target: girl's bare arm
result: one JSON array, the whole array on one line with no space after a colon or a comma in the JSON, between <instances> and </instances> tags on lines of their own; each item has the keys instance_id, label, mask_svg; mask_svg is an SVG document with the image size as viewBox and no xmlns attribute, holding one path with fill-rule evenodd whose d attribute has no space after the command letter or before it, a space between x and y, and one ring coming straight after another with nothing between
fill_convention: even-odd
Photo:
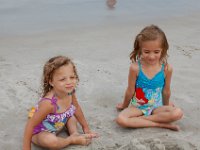
<instances>
[{"instance_id":1,"label":"girl's bare arm","mask_svg":"<svg viewBox=\"0 0 200 150\"><path fill-rule=\"evenodd\" d=\"M130 66L129 70L128 81L128 86L126 90L124 98L123 103L121 103L121 108L117 107L119 109L123 109L127 107L128 107L129 104L131 99L133 96L135 92L135 88L136 80L139 68L138 70L138 66L137 63L132 63ZM119 103L118 106L120 105Z\"/></svg>"},{"instance_id":2,"label":"girl's bare arm","mask_svg":"<svg viewBox=\"0 0 200 150\"><path fill-rule=\"evenodd\" d=\"M165 67L165 85L163 89L163 94L162 92L163 96L163 104L165 105L169 105L169 100L171 95L171 91L170 87L171 83L171 80L173 69L168 63Z\"/></svg>"},{"instance_id":3,"label":"girl's bare arm","mask_svg":"<svg viewBox=\"0 0 200 150\"><path fill-rule=\"evenodd\" d=\"M76 107L75 116L78 121L81 125L84 132L85 133L89 133L90 131L89 126L86 120L82 110L78 102L75 94L73 94L72 97L72 102L75 107Z\"/></svg>"}]
</instances>

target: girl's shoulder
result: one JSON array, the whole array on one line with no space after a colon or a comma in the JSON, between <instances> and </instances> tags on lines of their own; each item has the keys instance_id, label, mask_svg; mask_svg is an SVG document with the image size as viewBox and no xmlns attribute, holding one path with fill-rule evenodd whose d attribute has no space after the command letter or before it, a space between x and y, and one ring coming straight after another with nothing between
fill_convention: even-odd
<instances>
[{"instance_id":1,"label":"girl's shoulder","mask_svg":"<svg viewBox=\"0 0 200 150\"><path fill-rule=\"evenodd\" d=\"M139 68L138 62L131 62L129 70L130 69L131 71L138 72Z\"/></svg>"},{"instance_id":2,"label":"girl's shoulder","mask_svg":"<svg viewBox=\"0 0 200 150\"><path fill-rule=\"evenodd\" d=\"M38 104L39 107L48 107L50 109L54 109L54 105L51 103L54 103L53 96L54 98L54 94L52 92L48 92L45 96L41 98Z\"/></svg>"},{"instance_id":3,"label":"girl's shoulder","mask_svg":"<svg viewBox=\"0 0 200 150\"><path fill-rule=\"evenodd\" d=\"M137 75L138 75L139 69L139 67L138 62L131 62L129 69L129 71Z\"/></svg>"},{"instance_id":4,"label":"girl's shoulder","mask_svg":"<svg viewBox=\"0 0 200 150\"><path fill-rule=\"evenodd\" d=\"M55 108L52 104L50 100L42 100L44 101L40 101L38 104L38 110L40 110L41 112L41 110L49 113L53 113Z\"/></svg>"},{"instance_id":5,"label":"girl's shoulder","mask_svg":"<svg viewBox=\"0 0 200 150\"><path fill-rule=\"evenodd\" d=\"M167 64L164 65L164 71L165 77L170 76L172 75L173 69L171 65L167 63Z\"/></svg>"},{"instance_id":6,"label":"girl's shoulder","mask_svg":"<svg viewBox=\"0 0 200 150\"><path fill-rule=\"evenodd\" d=\"M137 77L139 73L139 67L138 62L132 62L130 65L129 69L129 73L132 77L133 76Z\"/></svg>"},{"instance_id":7,"label":"girl's shoulder","mask_svg":"<svg viewBox=\"0 0 200 150\"><path fill-rule=\"evenodd\" d=\"M173 68L170 64L169 64L168 63L164 65L164 69L165 73L170 73L171 72L172 74Z\"/></svg>"}]
</instances>

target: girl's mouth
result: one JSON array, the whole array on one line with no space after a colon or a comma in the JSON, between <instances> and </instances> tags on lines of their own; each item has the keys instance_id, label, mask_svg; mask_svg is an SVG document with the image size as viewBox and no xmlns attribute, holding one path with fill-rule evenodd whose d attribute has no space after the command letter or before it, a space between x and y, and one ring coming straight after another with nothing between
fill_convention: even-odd
<instances>
[{"instance_id":1,"label":"girl's mouth","mask_svg":"<svg viewBox=\"0 0 200 150\"><path fill-rule=\"evenodd\" d=\"M74 87L73 86L70 86L66 87L66 89L70 89Z\"/></svg>"}]
</instances>

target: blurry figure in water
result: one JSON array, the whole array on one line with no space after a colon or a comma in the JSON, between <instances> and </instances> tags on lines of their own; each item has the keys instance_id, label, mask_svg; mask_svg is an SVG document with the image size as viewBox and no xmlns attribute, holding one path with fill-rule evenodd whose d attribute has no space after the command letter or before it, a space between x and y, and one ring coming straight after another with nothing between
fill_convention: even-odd
<instances>
[{"instance_id":1,"label":"blurry figure in water","mask_svg":"<svg viewBox=\"0 0 200 150\"><path fill-rule=\"evenodd\" d=\"M117 1L115 0L107 0L106 3L109 9L114 9L116 7L114 7Z\"/></svg>"}]
</instances>

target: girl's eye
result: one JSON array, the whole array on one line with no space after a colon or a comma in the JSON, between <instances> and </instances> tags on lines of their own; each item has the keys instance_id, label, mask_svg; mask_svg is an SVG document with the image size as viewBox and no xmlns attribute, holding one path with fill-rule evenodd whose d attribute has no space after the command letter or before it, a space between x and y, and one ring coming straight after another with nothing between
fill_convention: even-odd
<instances>
[{"instance_id":1,"label":"girl's eye","mask_svg":"<svg viewBox=\"0 0 200 150\"><path fill-rule=\"evenodd\" d=\"M155 51L156 54L160 53L160 51Z\"/></svg>"},{"instance_id":2,"label":"girl's eye","mask_svg":"<svg viewBox=\"0 0 200 150\"><path fill-rule=\"evenodd\" d=\"M75 79L75 76L71 76L70 79Z\"/></svg>"},{"instance_id":3,"label":"girl's eye","mask_svg":"<svg viewBox=\"0 0 200 150\"><path fill-rule=\"evenodd\" d=\"M60 78L60 81L64 81L65 79L66 78L62 78L61 80Z\"/></svg>"}]
</instances>

